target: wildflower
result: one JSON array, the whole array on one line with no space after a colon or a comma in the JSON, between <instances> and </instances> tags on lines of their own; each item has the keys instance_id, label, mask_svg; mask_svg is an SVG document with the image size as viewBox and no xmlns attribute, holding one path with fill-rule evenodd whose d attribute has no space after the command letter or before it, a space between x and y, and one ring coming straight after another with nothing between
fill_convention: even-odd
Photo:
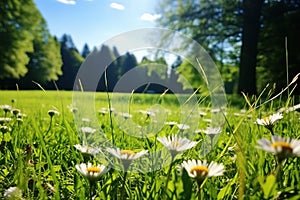
<instances>
[{"instance_id":1,"label":"wildflower","mask_svg":"<svg viewBox=\"0 0 300 200\"><path fill-rule=\"evenodd\" d=\"M89 118L82 118L82 122L86 122L87 123L91 121Z\"/></svg>"},{"instance_id":2,"label":"wildflower","mask_svg":"<svg viewBox=\"0 0 300 200\"><path fill-rule=\"evenodd\" d=\"M0 130L3 134L9 132L10 130L8 126L1 126L0 124Z\"/></svg>"},{"instance_id":3,"label":"wildflower","mask_svg":"<svg viewBox=\"0 0 300 200\"><path fill-rule=\"evenodd\" d=\"M92 133L96 132L96 129L94 129L90 127L81 127L80 130L85 133Z\"/></svg>"},{"instance_id":4,"label":"wildflower","mask_svg":"<svg viewBox=\"0 0 300 200\"><path fill-rule=\"evenodd\" d=\"M221 127L214 128L210 127L204 130L201 131L207 135L212 139L218 134L221 133L222 129Z\"/></svg>"},{"instance_id":5,"label":"wildflower","mask_svg":"<svg viewBox=\"0 0 300 200\"><path fill-rule=\"evenodd\" d=\"M118 148L107 148L107 151L113 155L114 156L121 160L124 166L124 169L127 170L132 160L139 158L144 155L148 153L148 150L143 150L137 153L131 150L121 150Z\"/></svg>"},{"instance_id":6,"label":"wildflower","mask_svg":"<svg viewBox=\"0 0 300 200\"><path fill-rule=\"evenodd\" d=\"M48 113L51 118L55 115L59 115L60 113L58 111L54 110L49 110Z\"/></svg>"},{"instance_id":7,"label":"wildflower","mask_svg":"<svg viewBox=\"0 0 300 200\"><path fill-rule=\"evenodd\" d=\"M181 165L187 172L190 177L197 180L202 180L202 182L205 178L215 176L219 176L223 175L224 169L224 165L222 164L218 164L214 162L211 162L209 165L206 160L203 160L203 161L192 159L194 160L183 161L183 162Z\"/></svg>"},{"instance_id":8,"label":"wildflower","mask_svg":"<svg viewBox=\"0 0 300 200\"><path fill-rule=\"evenodd\" d=\"M8 117L0 117L0 124L2 124L10 122L12 119Z\"/></svg>"},{"instance_id":9,"label":"wildflower","mask_svg":"<svg viewBox=\"0 0 300 200\"><path fill-rule=\"evenodd\" d=\"M8 188L6 191L5 189L4 195L4 199L11 200L23 199L22 198L22 191L17 187L12 187Z\"/></svg>"},{"instance_id":10,"label":"wildflower","mask_svg":"<svg viewBox=\"0 0 300 200\"><path fill-rule=\"evenodd\" d=\"M172 126L177 125L177 122L173 121L168 121L170 122L165 122L165 125L169 125L170 127L174 127Z\"/></svg>"},{"instance_id":11,"label":"wildflower","mask_svg":"<svg viewBox=\"0 0 300 200\"><path fill-rule=\"evenodd\" d=\"M155 112L148 110L139 110L140 113L143 114L147 115L147 118L153 116L157 115L155 113Z\"/></svg>"},{"instance_id":12,"label":"wildflower","mask_svg":"<svg viewBox=\"0 0 300 200\"><path fill-rule=\"evenodd\" d=\"M177 127L182 131L186 130L190 128L190 126L186 124L176 124Z\"/></svg>"},{"instance_id":13,"label":"wildflower","mask_svg":"<svg viewBox=\"0 0 300 200\"><path fill-rule=\"evenodd\" d=\"M103 165L100 165L94 166L90 163L80 163L82 164L77 164L75 167L79 173L90 181L95 181L97 180L109 170L109 168Z\"/></svg>"},{"instance_id":14,"label":"wildflower","mask_svg":"<svg viewBox=\"0 0 300 200\"><path fill-rule=\"evenodd\" d=\"M20 112L20 110L18 109L12 109L11 111L16 117Z\"/></svg>"},{"instance_id":15,"label":"wildflower","mask_svg":"<svg viewBox=\"0 0 300 200\"><path fill-rule=\"evenodd\" d=\"M167 136L162 137L158 137L157 140L161 143L171 152L172 158L174 158L176 154L182 151L184 151L192 148L198 144L198 142L190 141L189 139L181 137L177 137L177 135L171 135L173 136L165 137Z\"/></svg>"},{"instance_id":16,"label":"wildflower","mask_svg":"<svg viewBox=\"0 0 300 200\"><path fill-rule=\"evenodd\" d=\"M275 122L276 122L284 117L283 116L281 113L276 113L274 114L273 114L269 116L265 117L261 119L257 119L256 122L259 125L261 125L265 127L270 130L273 135L273 131L272 130L274 126Z\"/></svg>"},{"instance_id":17,"label":"wildflower","mask_svg":"<svg viewBox=\"0 0 300 200\"><path fill-rule=\"evenodd\" d=\"M6 113L11 111L12 110L12 106L8 105L4 104L6 105L0 105L0 108Z\"/></svg>"},{"instance_id":18,"label":"wildflower","mask_svg":"<svg viewBox=\"0 0 300 200\"><path fill-rule=\"evenodd\" d=\"M264 150L264 151L272 153L278 157L279 161L281 161L286 158L289 157L296 156L300 156L300 140L295 139L285 138L275 135L271 137L271 141L265 138L258 140L258 146L256 146L256 148Z\"/></svg>"},{"instance_id":19,"label":"wildflower","mask_svg":"<svg viewBox=\"0 0 300 200\"><path fill-rule=\"evenodd\" d=\"M85 145L84 145L77 144L73 146L83 154L86 155L94 155L101 152L101 150L97 148L92 147Z\"/></svg>"},{"instance_id":20,"label":"wildflower","mask_svg":"<svg viewBox=\"0 0 300 200\"><path fill-rule=\"evenodd\" d=\"M128 119L132 117L132 115L128 113L120 113L118 114L124 118L124 119Z\"/></svg>"}]
</instances>

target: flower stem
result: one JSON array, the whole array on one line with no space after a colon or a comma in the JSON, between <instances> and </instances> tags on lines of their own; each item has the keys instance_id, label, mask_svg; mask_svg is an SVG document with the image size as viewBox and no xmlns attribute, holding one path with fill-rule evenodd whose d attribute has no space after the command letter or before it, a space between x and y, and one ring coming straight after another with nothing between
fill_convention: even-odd
<instances>
[{"instance_id":1,"label":"flower stem","mask_svg":"<svg viewBox=\"0 0 300 200\"><path fill-rule=\"evenodd\" d=\"M124 198L124 193L126 181L127 175L127 171L125 171L124 174L122 187L121 192L121 200L125 199Z\"/></svg>"},{"instance_id":2,"label":"flower stem","mask_svg":"<svg viewBox=\"0 0 300 200\"><path fill-rule=\"evenodd\" d=\"M171 161L167 174L167 178L165 184L164 193L165 191L165 199L167 199L167 195L168 183L170 179L171 170L173 165L174 156L172 154Z\"/></svg>"},{"instance_id":3,"label":"flower stem","mask_svg":"<svg viewBox=\"0 0 300 200\"><path fill-rule=\"evenodd\" d=\"M197 191L198 199L198 200L202 200L202 190L201 186L203 182L203 180L197 180L198 192Z\"/></svg>"}]
</instances>

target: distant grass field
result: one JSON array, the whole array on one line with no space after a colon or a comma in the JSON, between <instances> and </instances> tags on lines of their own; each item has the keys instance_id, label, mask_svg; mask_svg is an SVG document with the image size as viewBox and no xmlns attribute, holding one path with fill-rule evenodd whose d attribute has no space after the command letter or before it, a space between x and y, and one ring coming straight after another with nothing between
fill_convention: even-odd
<instances>
[{"instance_id":1,"label":"distant grass field","mask_svg":"<svg viewBox=\"0 0 300 200\"><path fill-rule=\"evenodd\" d=\"M271 139L270 127L266 128L256 123L257 118L262 118L277 112L280 108L293 108L295 100L275 101L262 105L264 101L260 99L249 99L253 106L248 105L244 99L228 96L228 110L211 111L209 99L200 100L199 105L195 105L201 112L190 113L180 109L180 102L173 95L147 94L109 94L110 102L106 93L96 93L92 104L87 98L94 93L81 94L73 101L72 92L64 91L0 91L0 141L0 199L6 198L17 199L18 197L9 193L8 188L16 187L20 189L23 199L296 199L300 199L300 159L296 154L300 149L300 142L281 141L275 144L270 144L271 148L280 147L283 154L279 157L257 148L259 138ZM191 178L188 171L177 169L181 163L190 159L206 160L224 165L224 171L222 176L203 178L197 172L206 173L206 168L193 168L198 178ZM283 118L277 121L272 129L275 135L299 139L299 113L291 109L287 112L282 111ZM199 143L197 145L176 155L160 142L158 137L178 135ZM224 120L220 134L207 136L205 130L210 124L214 112L219 112ZM146 154L131 162L118 159L107 150L108 147L116 147L125 150L126 155L136 155L143 150L148 150ZM89 162L95 166L86 169L90 174L102 172L96 165L101 164L111 169L95 180L81 172L74 166ZM101 152L91 156L75 148L76 144L89 144L87 151L97 147ZM176 141L172 143L174 148L179 148L184 142ZM130 162L128 173L120 170ZM6 112L3 105L12 106L11 110ZM49 115L48 110L58 111L59 115L54 113ZM165 122L177 122L177 125L166 125Z\"/></svg>"}]
</instances>

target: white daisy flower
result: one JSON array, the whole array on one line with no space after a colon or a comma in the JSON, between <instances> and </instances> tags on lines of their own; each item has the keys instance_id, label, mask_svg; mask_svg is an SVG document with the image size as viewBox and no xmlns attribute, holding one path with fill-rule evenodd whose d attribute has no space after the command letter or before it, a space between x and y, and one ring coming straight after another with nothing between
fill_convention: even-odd
<instances>
[{"instance_id":1,"label":"white daisy flower","mask_svg":"<svg viewBox=\"0 0 300 200\"><path fill-rule=\"evenodd\" d=\"M85 133L92 133L96 132L96 129L94 129L90 127L81 127L80 130Z\"/></svg>"},{"instance_id":2,"label":"white daisy flower","mask_svg":"<svg viewBox=\"0 0 300 200\"><path fill-rule=\"evenodd\" d=\"M12 119L8 117L0 117L0 124L2 124L10 122Z\"/></svg>"},{"instance_id":3,"label":"white daisy flower","mask_svg":"<svg viewBox=\"0 0 300 200\"><path fill-rule=\"evenodd\" d=\"M81 175L88 179L90 181L95 181L97 180L109 170L109 168L103 165L100 165L94 166L90 163L80 163L82 164L77 164L75 167Z\"/></svg>"},{"instance_id":4,"label":"white daisy flower","mask_svg":"<svg viewBox=\"0 0 300 200\"><path fill-rule=\"evenodd\" d=\"M82 122L86 122L87 123L91 121L89 118L82 118L82 120L81 118Z\"/></svg>"},{"instance_id":5,"label":"white daisy flower","mask_svg":"<svg viewBox=\"0 0 300 200\"><path fill-rule=\"evenodd\" d=\"M190 126L186 124L176 124L177 127L182 131L189 129L190 129Z\"/></svg>"},{"instance_id":6,"label":"white daisy flower","mask_svg":"<svg viewBox=\"0 0 300 200\"><path fill-rule=\"evenodd\" d=\"M172 126L177 125L177 122L173 121L168 121L170 122L166 122L163 124L168 125L171 127L174 127Z\"/></svg>"},{"instance_id":7,"label":"white daisy flower","mask_svg":"<svg viewBox=\"0 0 300 200\"><path fill-rule=\"evenodd\" d=\"M137 153L131 150L121 150L118 148L106 148L108 149L106 150L114 156L121 160L124 166L124 170L126 171L131 163L132 160L139 158L142 156L143 156L148 153L148 150L143 150Z\"/></svg>"},{"instance_id":8,"label":"white daisy flower","mask_svg":"<svg viewBox=\"0 0 300 200\"><path fill-rule=\"evenodd\" d=\"M48 114L51 118L52 117L55 115L59 115L60 113L58 111L54 110L48 110Z\"/></svg>"},{"instance_id":9,"label":"white daisy flower","mask_svg":"<svg viewBox=\"0 0 300 200\"><path fill-rule=\"evenodd\" d=\"M261 119L257 119L256 122L259 125L261 125L269 129L272 129L275 123L276 122L284 117L283 116L281 113L276 113L274 114L273 114L269 116L265 117Z\"/></svg>"},{"instance_id":10,"label":"white daisy flower","mask_svg":"<svg viewBox=\"0 0 300 200\"><path fill-rule=\"evenodd\" d=\"M181 137L177 137L177 135L171 135L173 136L165 137L167 136L162 137L158 137L157 140L165 146L171 153L173 158L178 152L184 151L192 148L198 144L198 142L190 141L189 139Z\"/></svg>"},{"instance_id":11,"label":"white daisy flower","mask_svg":"<svg viewBox=\"0 0 300 200\"><path fill-rule=\"evenodd\" d=\"M280 160L281 159L282 159L293 156L300 156L300 140L288 138L285 138L275 135L271 137L271 141L265 138L258 140L258 146L256 146L256 148L264 150L264 151L272 153L278 156Z\"/></svg>"},{"instance_id":12,"label":"white daisy flower","mask_svg":"<svg viewBox=\"0 0 300 200\"><path fill-rule=\"evenodd\" d=\"M73 146L83 154L86 155L94 155L100 153L101 151L100 149L96 148L86 145L83 145L77 144Z\"/></svg>"},{"instance_id":13,"label":"white daisy flower","mask_svg":"<svg viewBox=\"0 0 300 200\"><path fill-rule=\"evenodd\" d=\"M11 200L18 200L23 199L22 197L22 193L21 189L20 189L17 187L12 187L8 188L6 191L5 189L4 195L4 199Z\"/></svg>"},{"instance_id":14,"label":"white daisy flower","mask_svg":"<svg viewBox=\"0 0 300 200\"><path fill-rule=\"evenodd\" d=\"M4 104L5 105L0 105L0 109L2 109L6 114L6 112L10 112L12 110L12 106Z\"/></svg>"},{"instance_id":15,"label":"white daisy flower","mask_svg":"<svg viewBox=\"0 0 300 200\"><path fill-rule=\"evenodd\" d=\"M220 133L221 133L222 129L221 127L215 127L217 128L209 127L206 129L201 131L207 135L216 135Z\"/></svg>"},{"instance_id":16,"label":"white daisy flower","mask_svg":"<svg viewBox=\"0 0 300 200\"><path fill-rule=\"evenodd\" d=\"M137 153L133 152L135 151L129 150L121 150L118 148L107 148L107 151L116 157L122 160L133 160L138 158L148 153L148 150L143 150Z\"/></svg>"},{"instance_id":17,"label":"white daisy flower","mask_svg":"<svg viewBox=\"0 0 300 200\"><path fill-rule=\"evenodd\" d=\"M155 112L148 110L139 110L140 113L143 114L147 115L147 117L154 116L156 115Z\"/></svg>"},{"instance_id":18,"label":"white daisy flower","mask_svg":"<svg viewBox=\"0 0 300 200\"><path fill-rule=\"evenodd\" d=\"M128 113L119 113L119 115L125 119L128 119L132 117L132 115Z\"/></svg>"},{"instance_id":19,"label":"white daisy flower","mask_svg":"<svg viewBox=\"0 0 300 200\"><path fill-rule=\"evenodd\" d=\"M218 164L214 162L211 162L209 165L206 160L204 160L202 161L193 159L193 160L184 161L181 165L187 172L190 177L196 179L201 180L207 178L205 177L219 176L223 175L224 171L224 165L222 164Z\"/></svg>"}]
</instances>

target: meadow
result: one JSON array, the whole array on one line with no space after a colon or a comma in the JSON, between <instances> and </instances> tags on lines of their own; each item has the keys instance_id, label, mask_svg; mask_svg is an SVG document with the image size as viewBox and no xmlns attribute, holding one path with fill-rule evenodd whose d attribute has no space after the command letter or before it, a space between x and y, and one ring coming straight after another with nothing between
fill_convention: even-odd
<instances>
[{"instance_id":1,"label":"meadow","mask_svg":"<svg viewBox=\"0 0 300 200\"><path fill-rule=\"evenodd\" d=\"M191 108L180 109L181 103L172 94L113 94L117 97L115 102L112 94L100 93L86 93L82 95L94 98L93 104L83 98L75 101L72 92L62 91L0 91L0 141L0 199L175 199L300 199L300 176L299 172L300 160L299 122L300 114L297 110L296 97L281 98L265 103L266 99L228 96L227 109L212 110L208 99L200 99L196 104L197 112L185 113ZM223 123L218 127L211 127L212 114L217 112L221 114Z\"/></svg>"}]
</instances>

